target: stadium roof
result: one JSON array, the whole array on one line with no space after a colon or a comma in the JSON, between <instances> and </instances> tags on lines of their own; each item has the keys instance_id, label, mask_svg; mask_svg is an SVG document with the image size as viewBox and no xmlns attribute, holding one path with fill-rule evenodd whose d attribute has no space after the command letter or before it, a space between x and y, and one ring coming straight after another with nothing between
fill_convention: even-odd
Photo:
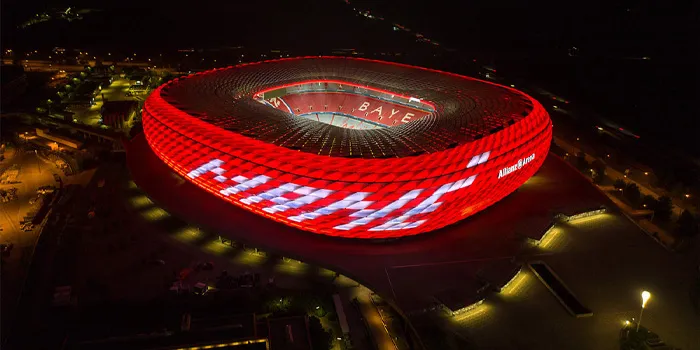
<instances>
[{"instance_id":1,"label":"stadium roof","mask_svg":"<svg viewBox=\"0 0 700 350\"><path fill-rule=\"evenodd\" d=\"M399 64L363 59L340 57L302 57L241 65L209 71L174 80L159 90L164 100L181 111L221 128L272 144L309 153L341 157L381 158L402 157L442 151L475 140L504 129L524 119L534 108L530 97L510 88L454 74ZM279 86L315 80L341 81L423 99L435 105L436 111L428 116L396 127L370 130L347 129L294 116L259 103L252 97L258 92Z\"/></svg>"}]
</instances>

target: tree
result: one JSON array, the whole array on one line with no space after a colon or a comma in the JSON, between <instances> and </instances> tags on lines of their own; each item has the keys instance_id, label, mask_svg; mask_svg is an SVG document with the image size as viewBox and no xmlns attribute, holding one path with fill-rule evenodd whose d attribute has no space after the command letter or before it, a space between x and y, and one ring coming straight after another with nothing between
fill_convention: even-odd
<instances>
[{"instance_id":1,"label":"tree","mask_svg":"<svg viewBox=\"0 0 700 350\"><path fill-rule=\"evenodd\" d=\"M698 223L695 217L687 210L683 210L677 222L678 226L677 228L677 232L679 236L686 237L693 237L698 234Z\"/></svg>"},{"instance_id":2,"label":"tree","mask_svg":"<svg viewBox=\"0 0 700 350\"><path fill-rule=\"evenodd\" d=\"M606 164L601 161L597 159L591 163L592 175L594 182L599 184L602 183L605 178L606 172Z\"/></svg>"},{"instance_id":3,"label":"tree","mask_svg":"<svg viewBox=\"0 0 700 350\"><path fill-rule=\"evenodd\" d=\"M660 219L664 221L668 221L671 218L673 206L671 198L667 196L659 197L656 207L654 209L655 213L655 217Z\"/></svg>"},{"instance_id":4,"label":"tree","mask_svg":"<svg viewBox=\"0 0 700 350\"><path fill-rule=\"evenodd\" d=\"M50 114L52 110L52 107L51 107L54 103L55 102L51 99L47 99L45 103L49 112Z\"/></svg>"},{"instance_id":5,"label":"tree","mask_svg":"<svg viewBox=\"0 0 700 350\"><path fill-rule=\"evenodd\" d=\"M640 201L641 197L641 193L639 188L637 184L633 183L628 183L623 192L623 194L630 204L634 206L638 205Z\"/></svg>"},{"instance_id":6,"label":"tree","mask_svg":"<svg viewBox=\"0 0 700 350\"><path fill-rule=\"evenodd\" d=\"M132 138L139 134L143 132L143 127L141 122L139 121L135 121L134 125L132 127L129 131L129 138Z\"/></svg>"},{"instance_id":7,"label":"tree","mask_svg":"<svg viewBox=\"0 0 700 350\"><path fill-rule=\"evenodd\" d=\"M624 189L627 185L627 183L622 179L618 179L614 181L613 185L615 189L620 190Z\"/></svg>"},{"instance_id":8,"label":"tree","mask_svg":"<svg viewBox=\"0 0 700 350\"><path fill-rule=\"evenodd\" d=\"M273 297L265 303L265 307L267 311L274 313L284 313L288 312L291 306L291 299L288 297Z\"/></svg>"},{"instance_id":9,"label":"tree","mask_svg":"<svg viewBox=\"0 0 700 350\"><path fill-rule=\"evenodd\" d=\"M646 195L642 198L641 203L643 208L650 210L655 210L658 204L658 202L654 196L650 195Z\"/></svg>"},{"instance_id":10,"label":"tree","mask_svg":"<svg viewBox=\"0 0 700 350\"><path fill-rule=\"evenodd\" d=\"M324 329L321 324L319 318L313 316L308 318L309 335L311 339L311 348L315 350L329 350L332 346L332 338L331 334Z\"/></svg>"},{"instance_id":11,"label":"tree","mask_svg":"<svg viewBox=\"0 0 700 350\"><path fill-rule=\"evenodd\" d=\"M588 172L590 168L590 164L586 161L584 152L579 152L576 154L576 158L575 162L576 166L579 170Z\"/></svg>"},{"instance_id":12,"label":"tree","mask_svg":"<svg viewBox=\"0 0 700 350\"><path fill-rule=\"evenodd\" d=\"M51 111L51 106L53 103L54 102L50 99L46 100L44 100L40 101L38 108L37 106L36 109L37 113L42 113L40 114L46 113L50 113Z\"/></svg>"}]
</instances>

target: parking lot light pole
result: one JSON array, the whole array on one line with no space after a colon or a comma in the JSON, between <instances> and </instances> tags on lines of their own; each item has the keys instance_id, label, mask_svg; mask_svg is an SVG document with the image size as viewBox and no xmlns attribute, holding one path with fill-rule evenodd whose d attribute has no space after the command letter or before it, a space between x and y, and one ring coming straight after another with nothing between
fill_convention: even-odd
<instances>
[{"instance_id":1,"label":"parking lot light pole","mask_svg":"<svg viewBox=\"0 0 700 350\"><path fill-rule=\"evenodd\" d=\"M641 292L642 300L642 304L640 312L639 321L638 319L636 331L638 332L641 323L643 312L647 303L651 296L650 292L646 291Z\"/></svg>"},{"instance_id":2,"label":"parking lot light pole","mask_svg":"<svg viewBox=\"0 0 700 350\"><path fill-rule=\"evenodd\" d=\"M41 173L41 171L40 160L38 155L38 151L35 149L34 151L37 161L38 172Z\"/></svg>"}]
</instances>

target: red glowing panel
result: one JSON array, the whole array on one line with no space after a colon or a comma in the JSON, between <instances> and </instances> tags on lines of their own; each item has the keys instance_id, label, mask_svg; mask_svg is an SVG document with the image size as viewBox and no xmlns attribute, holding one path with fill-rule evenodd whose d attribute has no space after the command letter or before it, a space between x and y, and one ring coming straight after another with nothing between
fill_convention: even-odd
<instances>
[{"instance_id":1,"label":"red glowing panel","mask_svg":"<svg viewBox=\"0 0 700 350\"><path fill-rule=\"evenodd\" d=\"M161 97L161 86L146 101L143 113L144 131L148 142L159 158L187 180L227 202L279 222L318 234L355 238L389 238L413 235L438 229L477 213L513 192L537 171L546 157L551 140L551 121L542 106L532 98L509 88L499 87L522 96L530 108L525 117L482 137L435 152L406 157L376 158L333 157L298 151L253 138L204 122L177 108ZM452 79L471 79L446 73L437 72ZM438 103L434 107L440 111L443 107Z\"/></svg>"}]
</instances>

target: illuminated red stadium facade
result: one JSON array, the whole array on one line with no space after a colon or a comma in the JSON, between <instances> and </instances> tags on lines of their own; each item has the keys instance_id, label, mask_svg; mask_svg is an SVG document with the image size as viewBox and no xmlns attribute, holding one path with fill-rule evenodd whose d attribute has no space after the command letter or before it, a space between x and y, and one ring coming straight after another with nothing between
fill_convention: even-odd
<instances>
[{"instance_id":1,"label":"illuminated red stadium facade","mask_svg":"<svg viewBox=\"0 0 700 350\"><path fill-rule=\"evenodd\" d=\"M546 157L551 141L551 121L542 106L532 98L514 89L454 74L405 65L372 60L334 57L303 57L247 64L204 72L173 81L160 87L149 96L143 110L144 133L151 148L172 169L201 188L235 205L271 219L310 232L332 236L355 238L387 238L409 236L438 229L481 211L514 191L537 171Z\"/></svg>"}]
</instances>

